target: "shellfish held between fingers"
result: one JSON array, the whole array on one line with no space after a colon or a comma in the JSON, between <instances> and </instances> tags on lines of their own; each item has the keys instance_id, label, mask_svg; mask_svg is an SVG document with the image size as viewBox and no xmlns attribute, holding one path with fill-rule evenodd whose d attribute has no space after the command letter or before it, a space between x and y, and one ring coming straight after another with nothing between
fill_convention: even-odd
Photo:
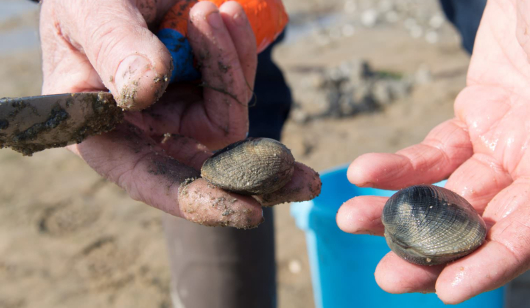
<instances>
[{"instance_id":1,"label":"shellfish held between fingers","mask_svg":"<svg viewBox=\"0 0 530 308\"><path fill-rule=\"evenodd\" d=\"M394 194L385 204L382 215L382 221L385 227L384 235L391 250L404 259L412 263L423 265L435 265L449 262L469 254L479 247L484 242L487 232L485 223L482 218L464 198L445 188L429 185L419 185L403 189Z\"/></svg>"},{"instance_id":2,"label":"shellfish held between fingers","mask_svg":"<svg viewBox=\"0 0 530 308\"><path fill-rule=\"evenodd\" d=\"M294 158L289 149L281 143L275 140L267 138L250 138L245 140L234 143L219 151L205 161L201 169L201 176L210 183L226 190L242 194L258 195L270 193L278 190L291 180L294 170Z\"/></svg>"}]
</instances>

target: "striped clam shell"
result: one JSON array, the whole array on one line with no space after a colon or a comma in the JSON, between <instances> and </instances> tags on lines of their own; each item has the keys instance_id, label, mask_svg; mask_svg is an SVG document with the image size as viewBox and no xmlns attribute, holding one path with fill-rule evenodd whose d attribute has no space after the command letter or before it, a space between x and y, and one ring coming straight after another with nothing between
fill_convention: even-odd
<instances>
[{"instance_id":1,"label":"striped clam shell","mask_svg":"<svg viewBox=\"0 0 530 308\"><path fill-rule=\"evenodd\" d=\"M457 194L445 188L429 185L419 185L403 189L394 194L386 203L382 215L382 221L385 227L385 237L391 250L404 259L410 262L422 265L433 265L446 263L457 259L469 254L480 246L484 242L487 232L485 223L481 217L465 199Z\"/></svg>"},{"instance_id":2,"label":"striped clam shell","mask_svg":"<svg viewBox=\"0 0 530 308\"><path fill-rule=\"evenodd\" d=\"M294 171L294 158L289 149L281 143L275 140L267 138L251 138L232 144L221 150L205 161L201 169L201 176L210 183L226 190L249 195L257 195L270 193L276 191L285 185L291 178Z\"/></svg>"}]
</instances>

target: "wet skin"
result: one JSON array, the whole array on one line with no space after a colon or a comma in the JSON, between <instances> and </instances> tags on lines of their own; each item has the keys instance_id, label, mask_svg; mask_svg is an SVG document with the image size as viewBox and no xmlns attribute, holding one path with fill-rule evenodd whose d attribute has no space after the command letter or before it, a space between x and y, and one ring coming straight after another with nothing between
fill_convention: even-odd
<instances>
[{"instance_id":1,"label":"wet skin","mask_svg":"<svg viewBox=\"0 0 530 308\"><path fill-rule=\"evenodd\" d=\"M469 256L450 264L432 267L413 265L390 253L381 260L375 272L377 283L386 291L394 293L423 292L435 292L444 303L457 304L478 294L500 287L530 268L530 153L528 149L530 142L530 68L529 60L530 43L530 6L528 2L512 0L496 0L488 2L477 37L468 73L467 84L455 101L455 118L439 125L430 132L423 142L400 151L395 154L366 154L353 161L348 170L349 180L358 186L397 189L416 184L433 183L448 178L446 187L465 197L483 216L489 229L485 244ZM379 218L386 198L359 197L348 201L342 206L337 215L337 222L342 230L352 233L368 233L382 235L384 230Z\"/></svg>"}]
</instances>

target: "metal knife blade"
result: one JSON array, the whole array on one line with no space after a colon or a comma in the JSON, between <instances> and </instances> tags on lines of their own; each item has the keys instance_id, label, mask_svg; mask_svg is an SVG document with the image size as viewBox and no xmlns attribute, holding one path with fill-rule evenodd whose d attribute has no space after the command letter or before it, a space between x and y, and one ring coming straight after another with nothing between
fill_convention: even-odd
<instances>
[{"instance_id":1,"label":"metal knife blade","mask_svg":"<svg viewBox=\"0 0 530 308\"><path fill-rule=\"evenodd\" d=\"M83 141L86 137L110 131L123 120L123 110L117 106L112 94L105 92L89 92L85 93L71 93L15 98L0 98L0 148L9 147L25 155L31 156L35 152L41 151L48 148L61 147Z\"/></svg>"}]
</instances>

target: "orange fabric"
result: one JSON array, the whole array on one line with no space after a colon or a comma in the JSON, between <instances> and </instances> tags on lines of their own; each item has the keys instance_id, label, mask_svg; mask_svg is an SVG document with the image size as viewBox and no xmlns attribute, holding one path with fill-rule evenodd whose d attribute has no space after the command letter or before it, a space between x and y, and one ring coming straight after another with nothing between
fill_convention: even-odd
<instances>
[{"instance_id":1,"label":"orange fabric","mask_svg":"<svg viewBox=\"0 0 530 308\"><path fill-rule=\"evenodd\" d=\"M199 1L195 0L190 1L185 0L177 2L166 14L160 26L160 29L173 29L177 31L186 37L187 35L187 24L189 16L189 13L193 5Z\"/></svg>"},{"instance_id":2,"label":"orange fabric","mask_svg":"<svg viewBox=\"0 0 530 308\"><path fill-rule=\"evenodd\" d=\"M288 16L281 0L235 0L242 5L245 11L255 35L259 53L268 46L282 32L288 21ZM165 16L160 28L170 28L176 30L187 37L187 24L190 8L198 1L196 0L182 0L175 4ZM219 6L230 0L198 0L200 1L209 1Z\"/></svg>"}]
</instances>

